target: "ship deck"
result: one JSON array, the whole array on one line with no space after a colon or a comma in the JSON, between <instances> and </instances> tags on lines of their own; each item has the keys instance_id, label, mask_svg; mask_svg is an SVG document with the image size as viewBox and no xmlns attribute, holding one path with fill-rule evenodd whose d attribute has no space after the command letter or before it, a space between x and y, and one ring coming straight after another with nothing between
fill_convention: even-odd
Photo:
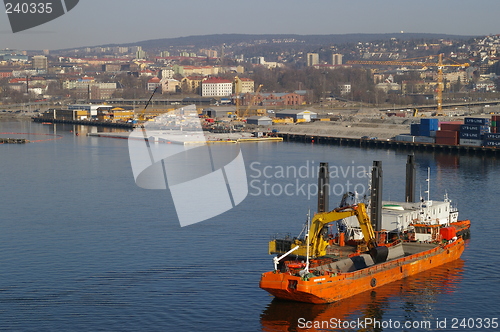
<instances>
[{"instance_id":1,"label":"ship deck","mask_svg":"<svg viewBox=\"0 0 500 332\"><path fill-rule=\"evenodd\" d=\"M362 255L339 259L337 261L321 265L313 269L322 272L327 272L344 273L357 271L375 265L374 261L369 254L360 254ZM424 243L415 243L405 242L389 248L389 253L387 262L412 255L438 247L436 244ZM341 247L344 255L352 252L352 247Z\"/></svg>"}]
</instances>

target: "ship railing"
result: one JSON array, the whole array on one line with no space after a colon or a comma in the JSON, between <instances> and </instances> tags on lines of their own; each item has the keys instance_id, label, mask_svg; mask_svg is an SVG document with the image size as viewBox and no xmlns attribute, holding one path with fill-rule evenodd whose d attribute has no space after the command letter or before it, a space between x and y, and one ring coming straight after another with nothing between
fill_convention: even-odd
<instances>
[{"instance_id":1,"label":"ship railing","mask_svg":"<svg viewBox=\"0 0 500 332\"><path fill-rule=\"evenodd\" d=\"M423 255L418 255L416 256L412 255L404 257L397 259L397 262L393 261L386 262L374 265L368 268L356 271L351 272L337 273L339 275L343 275L346 277L357 277L361 276L370 275L376 272L390 268L404 265L409 262L418 260L422 258L422 257L426 258L433 255L437 251L438 251L440 247L436 247L431 250Z\"/></svg>"}]
</instances>

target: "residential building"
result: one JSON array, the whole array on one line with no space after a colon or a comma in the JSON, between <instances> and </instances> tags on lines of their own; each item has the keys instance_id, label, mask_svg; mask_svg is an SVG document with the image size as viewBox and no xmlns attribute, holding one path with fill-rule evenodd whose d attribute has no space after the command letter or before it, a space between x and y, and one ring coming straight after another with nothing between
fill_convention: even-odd
<instances>
[{"instance_id":1,"label":"residential building","mask_svg":"<svg viewBox=\"0 0 500 332\"><path fill-rule=\"evenodd\" d=\"M229 96L232 94L233 86L232 81L220 78L210 78L203 81L201 85L202 85L202 97L217 96Z\"/></svg>"},{"instance_id":2,"label":"residential building","mask_svg":"<svg viewBox=\"0 0 500 332\"><path fill-rule=\"evenodd\" d=\"M428 94L432 94L436 91L437 87L437 82L435 81L426 81L421 80L417 81L403 81L401 85L401 93L404 94L422 94L426 93ZM446 87L445 85L445 90L448 85L448 83Z\"/></svg>"},{"instance_id":3,"label":"residential building","mask_svg":"<svg viewBox=\"0 0 500 332\"><path fill-rule=\"evenodd\" d=\"M342 63L343 55L341 54L332 54L332 65L342 65Z\"/></svg>"},{"instance_id":4,"label":"residential building","mask_svg":"<svg viewBox=\"0 0 500 332\"><path fill-rule=\"evenodd\" d=\"M496 85L494 81L489 78L485 77L481 77L479 81L475 84L475 89L476 91L485 92L495 92L496 90Z\"/></svg>"},{"instance_id":5,"label":"residential building","mask_svg":"<svg viewBox=\"0 0 500 332\"><path fill-rule=\"evenodd\" d=\"M162 93L174 93L180 90L180 86L181 82L177 80L168 78L162 78L160 82L162 89Z\"/></svg>"},{"instance_id":6,"label":"residential building","mask_svg":"<svg viewBox=\"0 0 500 332\"><path fill-rule=\"evenodd\" d=\"M0 78L8 78L13 76L12 73L12 71L0 71Z\"/></svg>"},{"instance_id":7,"label":"residential building","mask_svg":"<svg viewBox=\"0 0 500 332\"><path fill-rule=\"evenodd\" d=\"M191 94L196 94L201 95L201 84L205 77L201 76L186 76L188 77L184 77L181 81L181 89L182 93Z\"/></svg>"},{"instance_id":8,"label":"residential building","mask_svg":"<svg viewBox=\"0 0 500 332\"><path fill-rule=\"evenodd\" d=\"M254 91L254 82L252 79L246 78L240 78L236 75L234 82L234 86L233 93L237 94L246 93L253 93Z\"/></svg>"},{"instance_id":9,"label":"residential building","mask_svg":"<svg viewBox=\"0 0 500 332\"><path fill-rule=\"evenodd\" d=\"M317 53L307 53L307 66L313 66L317 64L319 64L319 54Z\"/></svg>"},{"instance_id":10,"label":"residential building","mask_svg":"<svg viewBox=\"0 0 500 332\"><path fill-rule=\"evenodd\" d=\"M136 53L136 59L146 59L146 52L145 52L141 49L142 50L138 50Z\"/></svg>"},{"instance_id":11,"label":"residential building","mask_svg":"<svg viewBox=\"0 0 500 332\"><path fill-rule=\"evenodd\" d=\"M388 82L384 82L382 83L377 83L375 86L375 88L383 91L387 93L387 92L392 91L400 91L401 89L401 85L397 83Z\"/></svg>"},{"instance_id":12,"label":"residential building","mask_svg":"<svg viewBox=\"0 0 500 332\"><path fill-rule=\"evenodd\" d=\"M215 50L207 49L200 49L200 53L206 55L208 57L213 58L217 58L218 54L219 53Z\"/></svg>"},{"instance_id":13,"label":"residential building","mask_svg":"<svg viewBox=\"0 0 500 332\"><path fill-rule=\"evenodd\" d=\"M147 90L152 92L153 91L159 86L161 85L160 81L162 81L157 77L152 77L152 78L148 80L147 85Z\"/></svg>"},{"instance_id":14,"label":"residential building","mask_svg":"<svg viewBox=\"0 0 500 332\"><path fill-rule=\"evenodd\" d=\"M452 83L459 81L462 83L466 83L468 80L466 71L458 71L454 72L444 73L443 76L444 80L445 80Z\"/></svg>"},{"instance_id":15,"label":"residential building","mask_svg":"<svg viewBox=\"0 0 500 332\"><path fill-rule=\"evenodd\" d=\"M162 68L160 74L161 72L161 78L164 79L171 79L173 78L175 73L173 69L171 68Z\"/></svg>"},{"instance_id":16,"label":"residential building","mask_svg":"<svg viewBox=\"0 0 500 332\"><path fill-rule=\"evenodd\" d=\"M219 74L219 67L209 66L186 66L174 65L172 68L176 74L179 74L183 76L200 75L206 76L215 75Z\"/></svg>"},{"instance_id":17,"label":"residential building","mask_svg":"<svg viewBox=\"0 0 500 332\"><path fill-rule=\"evenodd\" d=\"M38 56L33 56L33 69L40 71L42 71L47 72L48 68L48 60L46 56L42 55L36 55Z\"/></svg>"},{"instance_id":18,"label":"residential building","mask_svg":"<svg viewBox=\"0 0 500 332\"><path fill-rule=\"evenodd\" d=\"M343 83L345 84L341 84L339 85L340 91L340 93L343 95L347 94L351 92L351 84L349 83Z\"/></svg>"}]
</instances>

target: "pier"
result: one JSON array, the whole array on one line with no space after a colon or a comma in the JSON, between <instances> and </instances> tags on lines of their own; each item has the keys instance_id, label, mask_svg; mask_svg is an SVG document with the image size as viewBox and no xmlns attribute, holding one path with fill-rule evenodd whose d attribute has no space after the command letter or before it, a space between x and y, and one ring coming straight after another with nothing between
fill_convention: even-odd
<instances>
[{"instance_id":1,"label":"pier","mask_svg":"<svg viewBox=\"0 0 500 332\"><path fill-rule=\"evenodd\" d=\"M436 152L458 154L498 156L500 155L500 149L493 147L481 147L461 145L449 145L430 143L407 142L399 141L372 139L349 138L304 134L299 134L277 133L278 136L283 138L284 142L297 142L321 144L325 144L365 148L371 148L388 149L409 151Z\"/></svg>"},{"instance_id":2,"label":"pier","mask_svg":"<svg viewBox=\"0 0 500 332\"><path fill-rule=\"evenodd\" d=\"M0 144L22 144L29 143L30 141L24 138L0 138Z\"/></svg>"},{"instance_id":3,"label":"pier","mask_svg":"<svg viewBox=\"0 0 500 332\"><path fill-rule=\"evenodd\" d=\"M103 127L124 128L133 129L135 125L131 123L116 123L104 121L104 122L99 121L81 120L75 120L57 119L53 119L41 117L33 118L33 122L44 123L50 123L73 124L79 125L96 126Z\"/></svg>"}]
</instances>

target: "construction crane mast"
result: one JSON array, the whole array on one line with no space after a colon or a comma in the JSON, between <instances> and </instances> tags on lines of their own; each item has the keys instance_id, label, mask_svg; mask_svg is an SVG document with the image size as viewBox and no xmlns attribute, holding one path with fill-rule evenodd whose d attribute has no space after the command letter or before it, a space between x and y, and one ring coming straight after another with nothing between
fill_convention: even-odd
<instances>
[{"instance_id":1,"label":"construction crane mast","mask_svg":"<svg viewBox=\"0 0 500 332\"><path fill-rule=\"evenodd\" d=\"M406 61L386 61L354 60L350 60L345 64L380 65L409 66L432 67L437 67L437 84L436 93L437 109L438 115L441 114L442 108L442 94L444 89L443 80L443 67L460 67L464 68L469 66L469 63L459 64L443 64L443 54L438 54L438 63L432 62Z\"/></svg>"}]
</instances>

